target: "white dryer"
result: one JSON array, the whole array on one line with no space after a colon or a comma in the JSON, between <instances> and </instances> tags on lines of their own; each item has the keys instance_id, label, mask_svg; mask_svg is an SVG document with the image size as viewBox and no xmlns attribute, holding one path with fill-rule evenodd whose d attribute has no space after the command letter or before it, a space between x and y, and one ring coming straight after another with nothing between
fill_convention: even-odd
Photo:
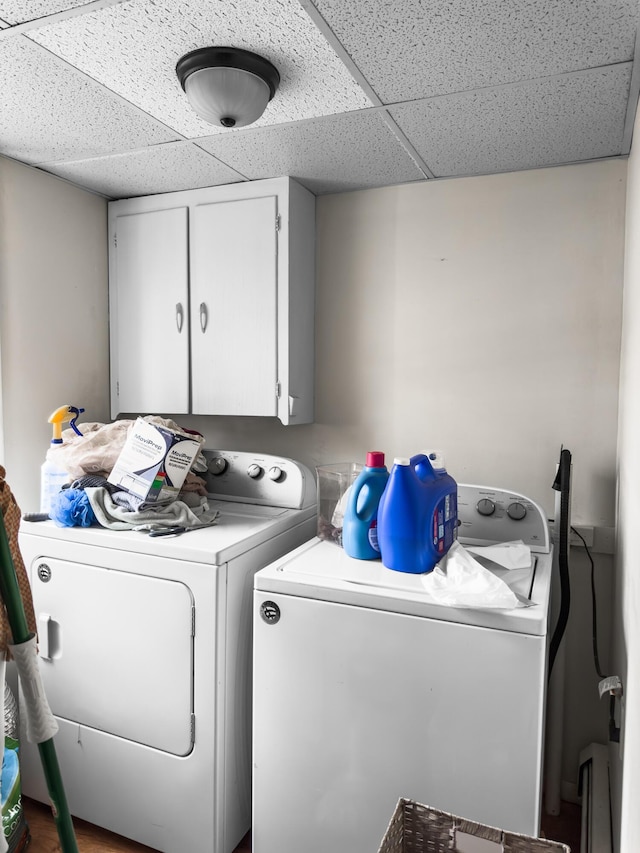
<instances>
[{"instance_id":1,"label":"white dryer","mask_svg":"<svg viewBox=\"0 0 640 853\"><path fill-rule=\"evenodd\" d=\"M426 592L420 577L387 570L380 561L351 560L338 545L315 538L256 574L254 600L254 709L253 848L256 853L368 853L378 848L398 799L403 796L482 823L537 836L540 816L549 602L553 555L545 515L535 503L522 495L490 488L459 485L459 540L469 545L524 540L534 555L530 567L509 572L508 584L531 605L506 611L455 608L438 604Z\"/></svg>"},{"instance_id":2,"label":"white dryer","mask_svg":"<svg viewBox=\"0 0 640 853\"><path fill-rule=\"evenodd\" d=\"M51 522L21 524L20 546L32 587L39 632L40 668L49 703L60 727L55 743L71 814L166 853L230 853L250 828L251 730L251 651L253 575L255 571L314 536L316 525L315 479L309 469L289 459L241 452L207 451L210 504L220 512L216 525L175 536L152 537L139 531L119 532L102 528L58 528ZM22 791L28 796L46 802L48 797L37 750L23 735L21 743Z\"/></svg>"}]
</instances>

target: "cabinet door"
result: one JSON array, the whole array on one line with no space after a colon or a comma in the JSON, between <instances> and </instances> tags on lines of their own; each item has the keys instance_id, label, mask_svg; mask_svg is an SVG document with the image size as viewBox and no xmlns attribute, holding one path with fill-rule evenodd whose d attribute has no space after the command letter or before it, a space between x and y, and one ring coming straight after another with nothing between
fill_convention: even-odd
<instances>
[{"instance_id":1,"label":"cabinet door","mask_svg":"<svg viewBox=\"0 0 640 853\"><path fill-rule=\"evenodd\" d=\"M191 234L191 304L192 410L194 414L272 416L277 415L277 269L276 196L199 205L192 209Z\"/></svg>"},{"instance_id":2,"label":"cabinet door","mask_svg":"<svg viewBox=\"0 0 640 853\"><path fill-rule=\"evenodd\" d=\"M189 408L188 247L188 207L182 207L120 216L116 219L111 288L110 292L112 325L112 414L140 412L144 414L187 413Z\"/></svg>"}]
</instances>

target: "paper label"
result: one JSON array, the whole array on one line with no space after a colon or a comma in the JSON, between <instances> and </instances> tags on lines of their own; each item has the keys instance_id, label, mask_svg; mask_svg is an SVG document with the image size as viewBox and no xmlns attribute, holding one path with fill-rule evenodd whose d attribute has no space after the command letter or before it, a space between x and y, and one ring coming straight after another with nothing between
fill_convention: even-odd
<instances>
[{"instance_id":1,"label":"paper label","mask_svg":"<svg viewBox=\"0 0 640 853\"><path fill-rule=\"evenodd\" d=\"M433 543L434 547L439 554L444 554L450 547L456 537L457 525L457 494L452 492L444 496L436 506L433 514L432 523L432 529Z\"/></svg>"}]
</instances>

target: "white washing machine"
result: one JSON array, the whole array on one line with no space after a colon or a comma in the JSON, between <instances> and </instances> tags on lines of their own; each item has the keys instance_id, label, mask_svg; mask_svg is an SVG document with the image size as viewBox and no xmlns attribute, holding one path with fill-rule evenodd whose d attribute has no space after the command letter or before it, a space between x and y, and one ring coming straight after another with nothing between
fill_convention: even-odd
<instances>
[{"instance_id":1,"label":"white washing machine","mask_svg":"<svg viewBox=\"0 0 640 853\"><path fill-rule=\"evenodd\" d=\"M398 799L402 796L486 824L537 836L540 816L549 601L553 557L545 515L535 503L522 495L484 487L459 485L459 539L464 545L522 540L532 548L532 563L527 569L496 570L529 605L507 611L454 608L433 602L418 576L389 571L379 562L350 559L338 545L315 538L256 574L254 600L254 698L253 853L370 853L378 848Z\"/></svg>"},{"instance_id":2,"label":"white washing machine","mask_svg":"<svg viewBox=\"0 0 640 853\"><path fill-rule=\"evenodd\" d=\"M255 571L314 536L316 525L315 478L307 468L289 459L241 452L207 451L211 504L220 514L215 526L174 536L152 537L138 531L119 532L102 528L58 528L51 522L21 524L20 545L32 587L39 632L40 669L49 703L60 728L54 740L71 814L166 853L230 853L251 826L251 649L253 576ZM37 749L21 738L22 786L24 794L47 803L48 797Z\"/></svg>"}]
</instances>

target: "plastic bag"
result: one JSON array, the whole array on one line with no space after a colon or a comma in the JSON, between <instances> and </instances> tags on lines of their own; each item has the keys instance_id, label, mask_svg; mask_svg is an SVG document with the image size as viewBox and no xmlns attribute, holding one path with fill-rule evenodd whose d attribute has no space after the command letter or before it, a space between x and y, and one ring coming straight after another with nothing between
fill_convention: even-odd
<instances>
[{"instance_id":1,"label":"plastic bag","mask_svg":"<svg viewBox=\"0 0 640 853\"><path fill-rule=\"evenodd\" d=\"M459 542L454 542L447 554L437 565L433 571L420 577L424 587L431 597L440 604L457 607L503 609L511 609L519 606L519 599L506 583L479 563Z\"/></svg>"},{"instance_id":2,"label":"plastic bag","mask_svg":"<svg viewBox=\"0 0 640 853\"><path fill-rule=\"evenodd\" d=\"M466 550L472 554L479 556L509 570L528 569L531 565L531 549L521 540L515 540L510 542L498 543L487 546L473 546L467 545Z\"/></svg>"}]
</instances>

